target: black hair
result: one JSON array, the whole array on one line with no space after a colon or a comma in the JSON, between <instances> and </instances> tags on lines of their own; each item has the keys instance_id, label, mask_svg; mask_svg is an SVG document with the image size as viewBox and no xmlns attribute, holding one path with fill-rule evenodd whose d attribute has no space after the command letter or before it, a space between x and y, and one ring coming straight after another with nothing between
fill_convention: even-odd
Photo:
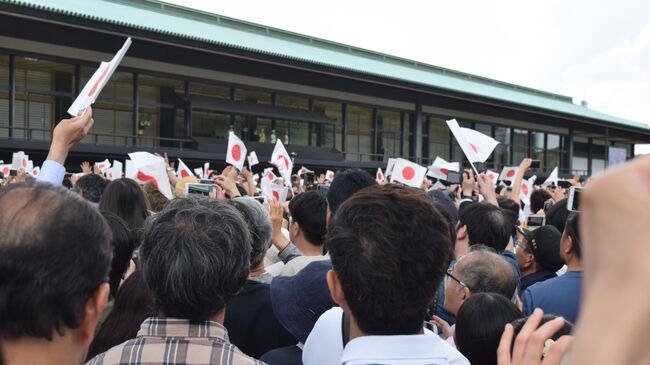
<instances>
[{"instance_id":1,"label":"black hair","mask_svg":"<svg viewBox=\"0 0 650 365\"><path fill-rule=\"evenodd\" d=\"M572 335L574 327L572 323L568 321L564 320L564 324L563 327L550 337L551 340L556 341L563 336ZM514 331L511 346L511 353L514 348L514 345L516 338L530 316L526 316L515 320L511 323L513 326ZM544 314L539 324L538 328L544 324L559 317L555 315Z\"/></svg>"},{"instance_id":2,"label":"black hair","mask_svg":"<svg viewBox=\"0 0 650 365\"><path fill-rule=\"evenodd\" d=\"M135 338L142 323L145 319L156 315L153 296L143 279L142 273L138 270L129 276L124 282L117 293L113 307L110 313L102 324L98 331L89 348L86 361L128 340Z\"/></svg>"},{"instance_id":3,"label":"black hair","mask_svg":"<svg viewBox=\"0 0 650 365\"><path fill-rule=\"evenodd\" d=\"M572 241L572 247L578 259L582 259L581 244L579 226L579 212L571 212L568 217L566 222L565 231L566 235L570 237Z\"/></svg>"},{"instance_id":4,"label":"black hair","mask_svg":"<svg viewBox=\"0 0 650 365\"><path fill-rule=\"evenodd\" d=\"M456 320L454 340L458 350L467 358L472 365L497 365L496 353L505 325L524 316L522 312L507 298L499 294L493 293L480 293L469 296L460 307Z\"/></svg>"},{"instance_id":5,"label":"black hair","mask_svg":"<svg viewBox=\"0 0 650 365\"><path fill-rule=\"evenodd\" d=\"M52 339L54 331L64 336L66 329L76 329L89 298L107 278L111 259L110 232L106 223L98 211L76 194L51 184L18 184L0 189L0 267L0 338L11 339L30 337Z\"/></svg>"},{"instance_id":6,"label":"black hair","mask_svg":"<svg viewBox=\"0 0 650 365\"><path fill-rule=\"evenodd\" d=\"M105 190L99 203L99 209L111 212L117 215L125 221L130 229L139 237L144 222L148 215L148 204L143 191L140 187L134 180L127 178L120 178L109 183Z\"/></svg>"},{"instance_id":7,"label":"black hair","mask_svg":"<svg viewBox=\"0 0 650 365\"><path fill-rule=\"evenodd\" d=\"M116 215L107 211L100 211L112 232L111 244L113 252L113 257L111 263L111 268L109 274L110 298L115 297L120 281L128 269L134 251L138 244L137 239L129 229L124 221Z\"/></svg>"},{"instance_id":8,"label":"black hair","mask_svg":"<svg viewBox=\"0 0 650 365\"><path fill-rule=\"evenodd\" d=\"M72 174L70 173L66 173L62 182L62 186L67 189L73 189L74 186L73 185L71 181L71 178Z\"/></svg>"},{"instance_id":9,"label":"black hair","mask_svg":"<svg viewBox=\"0 0 650 365\"><path fill-rule=\"evenodd\" d=\"M94 174L86 174L80 178L74 186L75 190L81 192L83 197L84 198L94 203L98 203L104 191L108 184L107 180L102 177L102 176Z\"/></svg>"},{"instance_id":10,"label":"black hair","mask_svg":"<svg viewBox=\"0 0 650 365\"><path fill-rule=\"evenodd\" d=\"M273 227L267 212L260 203L252 198L246 197L242 197L226 201L238 209L244 220L251 236L251 243L250 264L252 269L263 261L270 244Z\"/></svg>"},{"instance_id":11,"label":"black hair","mask_svg":"<svg viewBox=\"0 0 650 365\"><path fill-rule=\"evenodd\" d=\"M251 237L246 223L236 208L225 202L200 196L191 196L186 198L172 200L162 211L146 221L143 232L143 241L141 249L141 265L145 281L152 291L157 308L163 316L199 321L207 320L224 309L227 301L238 293L244 284L249 274L250 264Z\"/></svg>"},{"instance_id":12,"label":"black hair","mask_svg":"<svg viewBox=\"0 0 650 365\"><path fill-rule=\"evenodd\" d=\"M535 189L531 194L530 198L530 202L531 214L535 214L536 213L544 208L544 203L548 200L553 198L550 192L544 189Z\"/></svg>"},{"instance_id":13,"label":"black hair","mask_svg":"<svg viewBox=\"0 0 650 365\"><path fill-rule=\"evenodd\" d=\"M322 246L324 242L326 231L327 200L324 193L320 191L309 191L296 195L289 203L289 210L293 221L298 223L300 228L308 242L317 246Z\"/></svg>"},{"instance_id":14,"label":"black hair","mask_svg":"<svg viewBox=\"0 0 650 365\"><path fill-rule=\"evenodd\" d=\"M452 257L450 236L448 224L424 193L411 188L394 185L368 187L358 192L341 205L333 219L326 241L331 257L333 268L341 284L348 305L360 329L368 335L403 335L419 333L422 327L422 321Z\"/></svg>"},{"instance_id":15,"label":"black hair","mask_svg":"<svg viewBox=\"0 0 650 365\"><path fill-rule=\"evenodd\" d=\"M336 174L335 177L331 183L327 195L328 208L331 214L334 215L341 204L358 191L368 186L377 185L377 181L365 171L358 169L347 169Z\"/></svg>"},{"instance_id":16,"label":"black hair","mask_svg":"<svg viewBox=\"0 0 650 365\"><path fill-rule=\"evenodd\" d=\"M556 227L559 232L563 232L565 228L567 219L570 212L567 207L568 199L562 199L556 203L546 211L545 216L547 225L551 225Z\"/></svg>"},{"instance_id":17,"label":"black hair","mask_svg":"<svg viewBox=\"0 0 650 365\"><path fill-rule=\"evenodd\" d=\"M459 215L459 222L460 226L467 226L467 231L469 238L469 245L482 244L493 248L498 252L503 251L507 246L510 240L513 230L512 221L500 208L488 203L473 203L462 209Z\"/></svg>"},{"instance_id":18,"label":"black hair","mask_svg":"<svg viewBox=\"0 0 650 365\"><path fill-rule=\"evenodd\" d=\"M504 213L510 220L512 224L512 231L511 235L514 236L516 235L516 228L519 224L519 214L520 206L514 200L507 198L499 196L497 199L498 204Z\"/></svg>"}]
</instances>

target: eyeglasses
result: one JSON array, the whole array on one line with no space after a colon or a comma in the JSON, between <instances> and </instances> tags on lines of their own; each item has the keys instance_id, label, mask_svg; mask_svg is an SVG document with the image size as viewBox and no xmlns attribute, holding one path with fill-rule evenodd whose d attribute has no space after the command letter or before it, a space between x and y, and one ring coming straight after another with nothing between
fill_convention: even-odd
<instances>
[{"instance_id":1,"label":"eyeglasses","mask_svg":"<svg viewBox=\"0 0 650 365\"><path fill-rule=\"evenodd\" d=\"M453 266L452 268L449 268L446 273L447 276L455 281L461 286L465 288L469 289L469 288L464 282L457 278L452 274L453 270Z\"/></svg>"}]
</instances>

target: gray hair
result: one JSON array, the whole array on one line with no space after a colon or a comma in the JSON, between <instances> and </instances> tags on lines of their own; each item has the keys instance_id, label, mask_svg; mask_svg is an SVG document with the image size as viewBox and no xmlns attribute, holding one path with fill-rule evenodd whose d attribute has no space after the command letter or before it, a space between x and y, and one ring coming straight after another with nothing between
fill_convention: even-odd
<instances>
[{"instance_id":1,"label":"gray hair","mask_svg":"<svg viewBox=\"0 0 650 365\"><path fill-rule=\"evenodd\" d=\"M152 291L157 306L163 316L199 321L208 320L225 308L227 301L236 295L244 284L249 274L250 236L246 223L237 209L225 202L203 197L192 196L171 201L160 213L150 218L145 222L141 250L141 262L144 279L147 285Z\"/></svg>"},{"instance_id":2,"label":"gray hair","mask_svg":"<svg viewBox=\"0 0 650 365\"><path fill-rule=\"evenodd\" d=\"M270 243L273 227L268 214L260 203L253 198L245 197L241 197L230 201L239 211L242 215L248 226L249 231L251 235L251 247L250 262L251 268L255 267L263 260Z\"/></svg>"},{"instance_id":3,"label":"gray hair","mask_svg":"<svg viewBox=\"0 0 650 365\"><path fill-rule=\"evenodd\" d=\"M473 294L488 292L492 292L503 295L507 298L511 298L516 290L516 279L513 266L502 256L491 249L476 249L468 253L460 258L457 264L460 274L460 279L466 284Z\"/></svg>"}]
</instances>

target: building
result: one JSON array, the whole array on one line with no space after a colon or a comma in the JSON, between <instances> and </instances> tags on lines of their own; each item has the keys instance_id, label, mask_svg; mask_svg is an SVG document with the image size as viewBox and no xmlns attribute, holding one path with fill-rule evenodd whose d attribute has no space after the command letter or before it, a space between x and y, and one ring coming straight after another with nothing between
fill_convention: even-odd
<instances>
[{"instance_id":1,"label":"building","mask_svg":"<svg viewBox=\"0 0 650 365\"><path fill-rule=\"evenodd\" d=\"M37 162L44 160L53 126L66 115L66 110L102 60L109 60L129 35L134 41L122 63L94 106L95 125L90 135L71 153L68 168L75 172L82 160L97 161L106 157L124 160L126 153L138 150L165 152L194 166L209 160L218 166L224 164L228 131L233 129L262 160L269 160L275 138L283 139L297 164L319 169L350 167L373 169L384 166L389 157L399 156L428 165L437 155L449 160L462 160L462 154L446 126L445 119L456 118L463 125L493 136L501 143L487 164L493 168L515 164L528 155L542 161L543 170L558 166L565 175L577 170L590 175L606 166L610 149L631 159L635 144L650 143L650 126L607 115L573 103L571 98L233 19L151 0L86 0L0 0L0 159L9 160L11 151L24 150Z\"/></svg>"}]
</instances>

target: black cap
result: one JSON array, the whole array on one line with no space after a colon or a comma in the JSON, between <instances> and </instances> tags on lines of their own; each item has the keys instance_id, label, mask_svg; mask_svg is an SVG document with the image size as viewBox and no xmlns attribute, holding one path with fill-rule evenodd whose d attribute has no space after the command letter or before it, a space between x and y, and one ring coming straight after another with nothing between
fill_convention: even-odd
<instances>
[{"instance_id":1,"label":"black cap","mask_svg":"<svg viewBox=\"0 0 650 365\"><path fill-rule=\"evenodd\" d=\"M530 230L522 228L517 228L525 237L527 241L527 248L535 256L536 262L540 265L542 269L552 272L556 272L565 264L560 255L560 247L561 233L554 226L546 225L547 226L542 226L534 230Z\"/></svg>"}]
</instances>

